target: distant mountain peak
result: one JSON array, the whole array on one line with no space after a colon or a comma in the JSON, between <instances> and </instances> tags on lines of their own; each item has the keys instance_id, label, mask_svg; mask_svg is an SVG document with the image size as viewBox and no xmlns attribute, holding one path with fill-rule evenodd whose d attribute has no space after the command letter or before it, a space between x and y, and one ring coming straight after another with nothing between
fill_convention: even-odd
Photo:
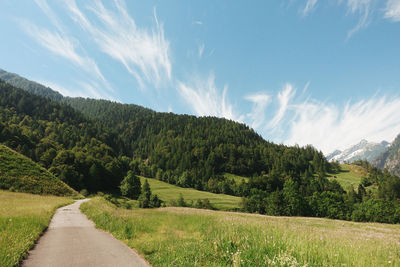
<instances>
[{"instance_id":1,"label":"distant mountain peak","mask_svg":"<svg viewBox=\"0 0 400 267\"><path fill-rule=\"evenodd\" d=\"M386 151L390 144L386 140L379 143L369 142L363 138L360 142L343 151L337 150L327 155L328 161L337 161L342 163L347 162L351 163L357 160L366 160L371 162L375 160L380 154Z\"/></svg>"}]
</instances>

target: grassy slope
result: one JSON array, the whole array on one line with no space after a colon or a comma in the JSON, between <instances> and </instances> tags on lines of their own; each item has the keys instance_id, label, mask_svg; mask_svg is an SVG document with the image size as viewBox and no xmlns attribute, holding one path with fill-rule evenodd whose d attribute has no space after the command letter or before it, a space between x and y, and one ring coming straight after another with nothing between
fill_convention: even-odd
<instances>
[{"instance_id":1,"label":"grassy slope","mask_svg":"<svg viewBox=\"0 0 400 267\"><path fill-rule=\"evenodd\" d=\"M0 144L0 189L7 189L20 192L51 195L68 196L77 196L79 194L63 182L28 158L16 152L5 146Z\"/></svg>"},{"instance_id":2,"label":"grassy slope","mask_svg":"<svg viewBox=\"0 0 400 267\"><path fill-rule=\"evenodd\" d=\"M361 223L315 218L289 217L273 217L249 214L192 209L188 208L166 208L145 210L141 209L131 210L117 208L101 198L96 198L91 201L82 205L81 209L100 227L139 251L149 262L156 266L265 266L269 265L286 266L351 266L400 266L400 226L374 223Z\"/></svg>"},{"instance_id":3,"label":"grassy slope","mask_svg":"<svg viewBox=\"0 0 400 267\"><path fill-rule=\"evenodd\" d=\"M185 201L192 201L194 202L199 199L209 199L211 203L215 208L225 210L231 210L239 208L241 200L241 198L233 196L221 194L216 194L197 190L189 188L183 188L160 181L155 179L140 177L140 178L143 185L144 180L148 179L149 184L153 193L158 195L160 199L167 203L171 201L176 201L181 193Z\"/></svg>"},{"instance_id":4,"label":"grassy slope","mask_svg":"<svg viewBox=\"0 0 400 267\"><path fill-rule=\"evenodd\" d=\"M20 193L14 193L0 190L0 266L17 266L44 230L48 225L53 214L56 208L74 202L69 198L50 196L43 196Z\"/></svg>"},{"instance_id":5,"label":"grassy slope","mask_svg":"<svg viewBox=\"0 0 400 267\"><path fill-rule=\"evenodd\" d=\"M343 188L347 190L350 186L353 186L355 190L361 182L362 177L366 177L368 174L366 170L362 167L355 165L345 164L341 164L342 171L336 174L329 174L330 179L335 179L341 184ZM333 177L336 176L336 178Z\"/></svg>"},{"instance_id":6,"label":"grassy slope","mask_svg":"<svg viewBox=\"0 0 400 267\"><path fill-rule=\"evenodd\" d=\"M238 184L240 184L244 178L245 182L248 182L249 179L246 177L235 175L236 174L225 173L224 176L227 179L232 180L232 179Z\"/></svg>"}]
</instances>

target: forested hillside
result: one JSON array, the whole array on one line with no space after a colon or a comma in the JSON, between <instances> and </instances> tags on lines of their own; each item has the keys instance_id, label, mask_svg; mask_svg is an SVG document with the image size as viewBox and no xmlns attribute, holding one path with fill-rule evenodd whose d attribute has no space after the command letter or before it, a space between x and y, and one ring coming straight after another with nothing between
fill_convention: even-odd
<instances>
[{"instance_id":1,"label":"forested hillside","mask_svg":"<svg viewBox=\"0 0 400 267\"><path fill-rule=\"evenodd\" d=\"M302 148L277 145L266 141L246 125L223 119L212 117L199 117L184 115L177 115L170 113L159 113L134 105L126 105L103 100L97 100L77 98L65 98L64 101L91 118L117 131L124 145L124 153L136 159L135 167L143 176L157 177L166 181L188 187L207 188L208 184L217 183L224 179L218 175L225 172L250 176L254 174L269 173L273 170L277 172L300 174L309 169L310 162L315 158L319 158L311 166L312 170L325 171L329 166L322 154L310 147ZM210 177L214 179L211 182L207 181Z\"/></svg>"},{"instance_id":2,"label":"forested hillside","mask_svg":"<svg viewBox=\"0 0 400 267\"><path fill-rule=\"evenodd\" d=\"M0 80L6 81L8 83L18 88L24 89L25 90L31 93L49 98L53 100L60 100L64 97L61 94L51 89L33 81L31 81L16 74L5 71L1 69L0 70Z\"/></svg>"},{"instance_id":3,"label":"forested hillside","mask_svg":"<svg viewBox=\"0 0 400 267\"><path fill-rule=\"evenodd\" d=\"M116 152L112 148L119 138L100 125L92 122L71 107L51 101L43 97L33 95L0 81L0 142L27 156L40 164L76 190L87 189L91 191L104 190L110 190L117 187L124 174L124 168Z\"/></svg>"}]
</instances>

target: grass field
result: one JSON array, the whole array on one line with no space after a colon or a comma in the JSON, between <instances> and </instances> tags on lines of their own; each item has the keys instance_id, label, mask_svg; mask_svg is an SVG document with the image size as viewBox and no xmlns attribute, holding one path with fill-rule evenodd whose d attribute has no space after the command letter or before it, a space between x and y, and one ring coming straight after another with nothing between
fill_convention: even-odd
<instances>
[{"instance_id":1,"label":"grass field","mask_svg":"<svg viewBox=\"0 0 400 267\"><path fill-rule=\"evenodd\" d=\"M199 199L209 199L212 205L216 208L222 210L232 210L240 208L241 198L233 196L221 194L216 194L208 192L200 191L190 188L183 188L160 181L155 179L140 177L142 184L144 183L145 179L147 179L151 188L153 194L157 194L160 199L166 202L167 205L171 203L171 201L176 201L181 193L186 202L196 201Z\"/></svg>"},{"instance_id":2,"label":"grass field","mask_svg":"<svg viewBox=\"0 0 400 267\"><path fill-rule=\"evenodd\" d=\"M56 208L74 202L71 198L48 196L43 196L20 193L16 193L0 190L0 266L18 266L20 262L48 225L53 214Z\"/></svg>"},{"instance_id":3,"label":"grass field","mask_svg":"<svg viewBox=\"0 0 400 267\"><path fill-rule=\"evenodd\" d=\"M249 179L246 177L240 176L233 174L228 173L224 173L224 177L230 180L232 180L232 179L238 184L240 184L244 178L245 182L248 182Z\"/></svg>"},{"instance_id":4,"label":"grass field","mask_svg":"<svg viewBox=\"0 0 400 267\"><path fill-rule=\"evenodd\" d=\"M329 174L329 179L334 179L338 181L342 186L346 191L350 186L353 186L355 190L361 182L362 177L364 177L368 176L368 174L364 168L356 165L345 164L341 164L341 169L342 169L339 173L335 174Z\"/></svg>"},{"instance_id":5,"label":"grass field","mask_svg":"<svg viewBox=\"0 0 400 267\"><path fill-rule=\"evenodd\" d=\"M0 144L0 189L4 189L19 192L50 195L69 196L80 196L78 193L45 169L41 167L30 159L5 146Z\"/></svg>"},{"instance_id":6,"label":"grass field","mask_svg":"<svg viewBox=\"0 0 400 267\"><path fill-rule=\"evenodd\" d=\"M288 217L272 217L250 214L203 210L187 208L166 208L145 210L141 209L129 210L118 208L101 198L97 197L81 206L82 211L95 222L98 227L110 232L116 237L136 249L154 266L400 266L400 225L391 225L372 223L358 223L343 221L314 218Z\"/></svg>"}]
</instances>

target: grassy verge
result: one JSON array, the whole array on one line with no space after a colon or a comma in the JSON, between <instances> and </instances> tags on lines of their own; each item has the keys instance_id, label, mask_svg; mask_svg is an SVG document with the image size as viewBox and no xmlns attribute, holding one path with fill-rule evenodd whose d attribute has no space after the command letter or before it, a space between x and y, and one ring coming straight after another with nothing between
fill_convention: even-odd
<instances>
[{"instance_id":1,"label":"grassy verge","mask_svg":"<svg viewBox=\"0 0 400 267\"><path fill-rule=\"evenodd\" d=\"M216 194L208 192L196 190L191 188L184 188L169 184L155 179L140 177L142 184L143 184L145 179L147 179L151 188L152 193L157 194L160 199L166 202L167 205L173 201L177 201L181 193L185 201L194 202L200 199L208 199L212 205L214 207L221 210L234 210L240 208L241 199L242 198L223 194Z\"/></svg>"},{"instance_id":2,"label":"grassy verge","mask_svg":"<svg viewBox=\"0 0 400 267\"><path fill-rule=\"evenodd\" d=\"M167 208L148 210L128 210L117 208L100 197L82 205L81 209L95 222L98 227L110 232L116 237L135 249L155 266L270 266L400 266L400 226L371 223L360 223L314 218L289 217L272 217L257 215L183 208Z\"/></svg>"},{"instance_id":3,"label":"grassy verge","mask_svg":"<svg viewBox=\"0 0 400 267\"><path fill-rule=\"evenodd\" d=\"M71 198L48 196L43 196L20 193L14 193L0 190L0 266L18 266L20 262L48 225L52 216L55 212L56 208L73 202Z\"/></svg>"}]
</instances>

